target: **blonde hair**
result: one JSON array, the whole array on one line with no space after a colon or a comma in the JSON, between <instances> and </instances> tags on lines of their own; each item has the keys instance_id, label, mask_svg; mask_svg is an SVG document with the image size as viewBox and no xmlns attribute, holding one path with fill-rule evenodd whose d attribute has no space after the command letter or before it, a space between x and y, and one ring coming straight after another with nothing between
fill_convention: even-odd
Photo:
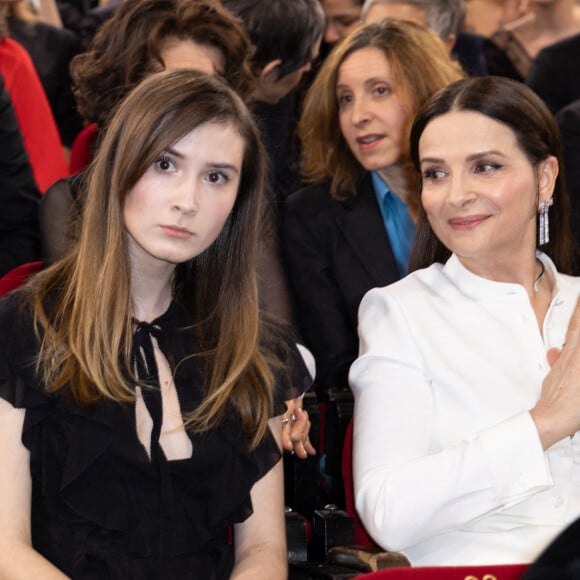
<instances>
[{"instance_id":1,"label":"blonde hair","mask_svg":"<svg viewBox=\"0 0 580 580\"><path fill-rule=\"evenodd\" d=\"M396 80L408 101L409 116L408 131L415 115L423 103L434 93L448 84L463 77L463 72L459 64L451 58L445 45L435 33L416 23L387 19L381 22L359 27L355 29L339 43L326 59L306 95L303 112L299 124L299 132L302 144L302 157L301 168L304 179L309 182L331 181L330 194L335 199L343 199L354 194L356 183L365 170L354 157L343 136L338 123L339 110L336 93L336 87L339 68L346 58L358 50L371 47L381 50L387 58ZM408 166L410 175L414 174L406 149L400 163Z\"/></svg>"},{"instance_id":2,"label":"blonde hair","mask_svg":"<svg viewBox=\"0 0 580 580\"><path fill-rule=\"evenodd\" d=\"M121 105L110 123L88 175L80 238L73 252L66 258L38 276L30 287L31 301L39 334L43 337L37 364L49 391L63 394L82 407L93 405L103 398L121 402L134 400L134 385L138 383L130 367L132 332L130 264L122 209L126 195L162 151L204 123L231 123L243 138L245 146L241 180L234 208L217 240L202 254L176 268L173 285L174 299L187 313L183 325L190 325L195 335L197 352L205 382L205 396L199 407L186 420L192 430L206 430L218 425L229 407L239 415L244 431L255 445L264 437L273 403L273 358L264 347L264 327L259 317L256 272L256 246L263 201L265 155L256 126L241 99L219 79L191 71L155 74L135 88Z\"/></svg>"}]
</instances>

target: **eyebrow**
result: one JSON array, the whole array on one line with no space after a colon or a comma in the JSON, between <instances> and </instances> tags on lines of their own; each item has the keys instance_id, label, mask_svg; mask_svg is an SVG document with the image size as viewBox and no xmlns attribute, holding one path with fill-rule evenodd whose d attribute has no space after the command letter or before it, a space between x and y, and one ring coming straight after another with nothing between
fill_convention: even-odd
<instances>
[{"instance_id":1,"label":"eyebrow","mask_svg":"<svg viewBox=\"0 0 580 580\"><path fill-rule=\"evenodd\" d=\"M240 169L235 165L226 163L221 163L209 162L206 164L209 168L216 169L223 169L232 171L239 174L240 173Z\"/></svg>"},{"instance_id":2,"label":"eyebrow","mask_svg":"<svg viewBox=\"0 0 580 580\"><path fill-rule=\"evenodd\" d=\"M183 154L171 147L168 147L164 149L164 153L165 152L171 155L172 155L181 159L184 159L185 157Z\"/></svg>"},{"instance_id":3,"label":"eyebrow","mask_svg":"<svg viewBox=\"0 0 580 580\"><path fill-rule=\"evenodd\" d=\"M214 162L210 162L206 163L207 168L218 169L223 169L232 171L239 174L241 170L235 165L226 163ZM172 147L164 148L164 152L174 156L180 159L185 159L184 155Z\"/></svg>"},{"instance_id":4,"label":"eyebrow","mask_svg":"<svg viewBox=\"0 0 580 580\"><path fill-rule=\"evenodd\" d=\"M494 155L504 157L505 155L499 151L495 150L490 150L472 154L467 157L465 161L473 161L489 155ZM426 157L419 160L421 164L426 163L445 163L445 160L441 158L430 157Z\"/></svg>"},{"instance_id":5,"label":"eyebrow","mask_svg":"<svg viewBox=\"0 0 580 580\"><path fill-rule=\"evenodd\" d=\"M382 77L376 77L376 76L364 80L363 83L365 86L375 84L373 83L380 82L384 82L388 84L392 83L388 80ZM337 84L337 90L343 88L350 88L350 85L344 84Z\"/></svg>"}]
</instances>

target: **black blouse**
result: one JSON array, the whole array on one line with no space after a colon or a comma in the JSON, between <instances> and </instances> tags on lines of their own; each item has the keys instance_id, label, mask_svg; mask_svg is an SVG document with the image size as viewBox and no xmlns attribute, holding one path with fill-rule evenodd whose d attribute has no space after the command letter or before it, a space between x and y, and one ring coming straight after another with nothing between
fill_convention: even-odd
<instances>
[{"instance_id":1,"label":"black blouse","mask_svg":"<svg viewBox=\"0 0 580 580\"><path fill-rule=\"evenodd\" d=\"M31 318L20 307L19 293L0 299L0 396L15 406L26 409L22 440L29 450L32 482L32 540L34 548L73 579L228 579L233 565L233 550L229 536L230 525L244 520L252 514L251 487L279 461L281 454L270 432L256 449L252 451L232 414L216 428L202 434L189 434L193 449L192 458L167 461L152 431L151 457L137 437L134 405L104 401L90 409L81 409L68 403L60 396L48 393L34 372L34 362L39 346L33 330ZM149 325L140 325L135 340L142 344L151 330L170 364L181 408L186 413L194 409L201 399L202 380L194 356L176 365L188 353L194 352L192 333L180 329L181 311L173 304L166 313ZM308 373L296 351L290 382L299 389L310 380ZM154 423L159 396L154 394L144 397ZM291 398L294 393L280 393L278 400Z\"/></svg>"}]
</instances>

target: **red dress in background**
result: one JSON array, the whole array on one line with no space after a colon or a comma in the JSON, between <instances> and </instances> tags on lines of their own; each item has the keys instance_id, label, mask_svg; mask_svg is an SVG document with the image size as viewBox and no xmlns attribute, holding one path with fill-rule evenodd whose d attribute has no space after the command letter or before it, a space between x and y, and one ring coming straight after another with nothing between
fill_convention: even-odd
<instances>
[{"instance_id":1,"label":"red dress in background","mask_svg":"<svg viewBox=\"0 0 580 580\"><path fill-rule=\"evenodd\" d=\"M32 61L25 49L15 41L9 38L2 38L0 42L0 72L4 78L5 85L10 94L13 106L24 138L24 142L38 187L42 193L53 183L69 174L68 168L60 138L51 109Z\"/></svg>"}]
</instances>

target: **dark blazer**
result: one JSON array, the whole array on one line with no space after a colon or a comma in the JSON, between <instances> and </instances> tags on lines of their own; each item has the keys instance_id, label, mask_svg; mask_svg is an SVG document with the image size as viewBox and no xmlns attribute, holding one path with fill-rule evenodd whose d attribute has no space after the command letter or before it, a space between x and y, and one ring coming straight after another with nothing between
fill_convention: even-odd
<instances>
[{"instance_id":1,"label":"dark blazer","mask_svg":"<svg viewBox=\"0 0 580 580\"><path fill-rule=\"evenodd\" d=\"M542 98L551 110L555 113L565 106L580 98L580 33L555 43L541 50L533 61L526 83Z\"/></svg>"},{"instance_id":2,"label":"dark blazer","mask_svg":"<svg viewBox=\"0 0 580 580\"><path fill-rule=\"evenodd\" d=\"M40 248L38 214L38 203L41 197L33 175L18 123L9 94L0 75L0 276L23 263L40 260Z\"/></svg>"},{"instance_id":3,"label":"dark blazer","mask_svg":"<svg viewBox=\"0 0 580 580\"><path fill-rule=\"evenodd\" d=\"M357 313L361 299L370 288L390 284L400 278L375 194L370 173L366 173L357 188L355 198L342 202L331 200L328 183L311 185L289 196L286 201L282 229L282 245L295 307L295 318L305 344L315 355L317 366L317 385L323 387L346 387L349 367L358 354Z\"/></svg>"},{"instance_id":4,"label":"dark blazer","mask_svg":"<svg viewBox=\"0 0 580 580\"><path fill-rule=\"evenodd\" d=\"M456 41L451 52L457 59L466 73L470 76L484 76L488 74L488 69L484 51L485 38L479 35L465 32L462 32L457 35Z\"/></svg>"}]
</instances>

